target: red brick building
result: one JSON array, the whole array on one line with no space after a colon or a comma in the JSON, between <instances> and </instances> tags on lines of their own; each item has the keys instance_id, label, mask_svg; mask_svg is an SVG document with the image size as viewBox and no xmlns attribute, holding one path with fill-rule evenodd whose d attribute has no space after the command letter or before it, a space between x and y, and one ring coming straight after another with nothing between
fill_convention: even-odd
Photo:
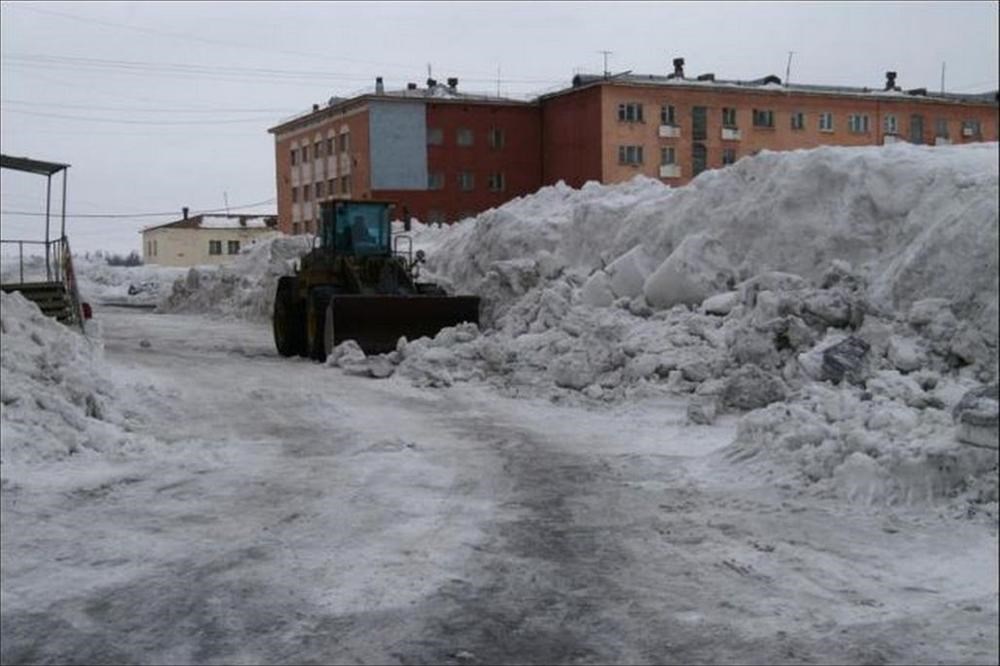
<instances>
[{"instance_id":1,"label":"red brick building","mask_svg":"<svg viewBox=\"0 0 1000 666\"><path fill-rule=\"evenodd\" d=\"M627 180L640 173L673 185L683 185L705 169L723 167L760 150L785 150L826 145L881 145L897 141L934 145L998 140L998 93L976 95L936 94L923 89L903 90L895 85L895 73L888 72L885 84L875 89L785 84L775 75L752 81L720 81L710 74L685 78L682 59L676 59L671 75L575 76L570 87L529 102L460 93L454 78L445 86L428 79L428 88L385 92L378 80L375 93L330 103L268 130L275 135L279 228L288 233L316 232L319 201L334 198L367 198L397 201L397 218L407 214L426 222L452 222L561 180L577 188L589 180L611 183Z\"/></svg>"},{"instance_id":2,"label":"red brick building","mask_svg":"<svg viewBox=\"0 0 1000 666\"><path fill-rule=\"evenodd\" d=\"M390 200L397 203L396 216L407 214L426 222L451 222L502 204L510 199L536 191L541 185L539 108L538 104L459 93L455 78L445 86L429 80L428 88L388 92L381 91L346 100L332 99L326 107L314 106L311 112L268 130L275 135L279 226L286 233L309 233L317 230L319 201L337 198Z\"/></svg>"}]
</instances>

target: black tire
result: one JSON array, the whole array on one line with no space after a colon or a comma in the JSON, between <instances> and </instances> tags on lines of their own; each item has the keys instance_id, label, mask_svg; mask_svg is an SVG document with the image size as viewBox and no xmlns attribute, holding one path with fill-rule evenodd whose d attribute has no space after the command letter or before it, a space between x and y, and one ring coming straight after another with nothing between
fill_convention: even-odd
<instances>
[{"instance_id":1,"label":"black tire","mask_svg":"<svg viewBox=\"0 0 1000 666\"><path fill-rule=\"evenodd\" d=\"M279 278L277 286L272 320L274 339L278 351L282 356L289 357L303 354L305 350L305 337L302 322L302 305L296 300L297 282L295 277L286 276Z\"/></svg>"},{"instance_id":2,"label":"black tire","mask_svg":"<svg viewBox=\"0 0 1000 666\"><path fill-rule=\"evenodd\" d=\"M317 287L310 290L306 308L306 345L308 356L314 360L322 362L326 361L329 351L326 347L325 334L325 326L327 318L327 311L330 300L335 290L330 287Z\"/></svg>"}]
</instances>

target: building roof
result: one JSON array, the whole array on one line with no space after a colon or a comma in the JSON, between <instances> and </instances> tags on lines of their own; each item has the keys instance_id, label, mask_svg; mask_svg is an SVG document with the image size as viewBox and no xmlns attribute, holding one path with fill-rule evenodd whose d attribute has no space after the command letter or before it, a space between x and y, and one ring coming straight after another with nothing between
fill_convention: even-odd
<instances>
[{"instance_id":1,"label":"building roof","mask_svg":"<svg viewBox=\"0 0 1000 666\"><path fill-rule=\"evenodd\" d=\"M16 157L5 155L0 155L0 167L10 169L42 175L50 176L71 166L66 164L50 162L23 157Z\"/></svg>"},{"instance_id":2,"label":"building roof","mask_svg":"<svg viewBox=\"0 0 1000 666\"><path fill-rule=\"evenodd\" d=\"M277 223L277 215L239 215L233 214L227 215L196 215L168 223L144 228L142 231L167 228L184 229L263 229L274 228Z\"/></svg>"},{"instance_id":3,"label":"building roof","mask_svg":"<svg viewBox=\"0 0 1000 666\"><path fill-rule=\"evenodd\" d=\"M893 89L805 84L796 83L784 85L779 77L772 75L748 81L717 79L710 73L693 78L657 75L644 75L624 72L608 76L587 74L577 74L572 81L572 86L543 96L539 99L555 97L586 87L603 84L620 85L644 85L670 87L692 87L725 90L738 89L768 91L780 91L821 95L840 95L858 97L893 99L924 99L954 103L997 104L998 91L972 94L938 93L922 88L903 90L897 87Z\"/></svg>"},{"instance_id":4,"label":"building roof","mask_svg":"<svg viewBox=\"0 0 1000 666\"><path fill-rule=\"evenodd\" d=\"M299 114L285 120L273 127L269 128L268 132L275 133L288 130L308 123L321 117L342 111L354 106L377 100L400 101L416 101L469 104L532 106L535 102L482 94L461 92L454 86L436 84L425 88L410 88L368 93L349 98L331 97L326 105Z\"/></svg>"}]
</instances>

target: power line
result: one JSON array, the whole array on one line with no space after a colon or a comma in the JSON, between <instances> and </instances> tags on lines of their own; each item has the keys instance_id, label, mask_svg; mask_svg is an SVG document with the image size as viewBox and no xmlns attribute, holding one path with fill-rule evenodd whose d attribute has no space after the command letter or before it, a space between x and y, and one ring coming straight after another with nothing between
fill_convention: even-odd
<instances>
[{"instance_id":1,"label":"power line","mask_svg":"<svg viewBox=\"0 0 1000 666\"><path fill-rule=\"evenodd\" d=\"M257 123L274 122L274 116L251 118L216 120L139 120L101 118L32 111L26 111L15 109L4 109L8 112L31 116L97 122L148 125L198 125L231 124L252 122Z\"/></svg>"},{"instance_id":2,"label":"power line","mask_svg":"<svg viewBox=\"0 0 1000 666\"><path fill-rule=\"evenodd\" d=\"M132 213L128 214L118 213L96 214L85 213L77 214L66 213L66 218L76 218L80 219L87 218L113 219L130 218L160 217L177 216L178 210L168 212L158 212ZM238 206L230 206L228 210L239 210L274 203L277 199L272 197L266 200ZM0 213L30 217L45 217L45 213L22 211L0 210ZM195 216L215 213L226 212L227 208L219 208L196 211L190 214Z\"/></svg>"},{"instance_id":3,"label":"power line","mask_svg":"<svg viewBox=\"0 0 1000 666\"><path fill-rule=\"evenodd\" d=\"M202 114L211 113L294 113L297 109L285 108L259 108L255 109L218 107L213 109L199 109L139 107L107 106L65 103L61 101L57 102L37 102L22 100L0 99L0 104L7 104L53 108L55 107L72 109L162 113Z\"/></svg>"}]
</instances>

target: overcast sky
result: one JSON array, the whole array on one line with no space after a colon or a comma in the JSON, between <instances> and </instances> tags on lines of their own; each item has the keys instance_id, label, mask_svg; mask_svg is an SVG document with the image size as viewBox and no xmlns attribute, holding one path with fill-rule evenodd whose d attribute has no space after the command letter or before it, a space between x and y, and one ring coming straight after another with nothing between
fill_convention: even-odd
<instances>
[{"instance_id":1,"label":"overcast sky","mask_svg":"<svg viewBox=\"0 0 1000 666\"><path fill-rule=\"evenodd\" d=\"M665 74L673 57L684 56L689 76L711 71L721 78L748 79L774 73L784 78L790 50L792 82L881 87L885 70L897 70L901 87L940 89L942 62L946 62L946 89L958 93L998 89L998 4L994 2L845 3L499 2L332 2L143 2L1 2L0 144L4 154L70 163L67 207L70 214L171 213L162 217L69 218L66 229L75 250L139 250L141 227L176 220L183 205L197 211L268 202L243 211L275 211L274 141L267 128L332 96L347 96L367 91L381 74L389 89L427 80L429 63L434 78L459 77L461 90L526 96L568 85L575 72L602 72L605 49L610 70ZM6 211L45 212L44 178L2 170L2 238L41 238L44 220Z\"/></svg>"}]
</instances>

